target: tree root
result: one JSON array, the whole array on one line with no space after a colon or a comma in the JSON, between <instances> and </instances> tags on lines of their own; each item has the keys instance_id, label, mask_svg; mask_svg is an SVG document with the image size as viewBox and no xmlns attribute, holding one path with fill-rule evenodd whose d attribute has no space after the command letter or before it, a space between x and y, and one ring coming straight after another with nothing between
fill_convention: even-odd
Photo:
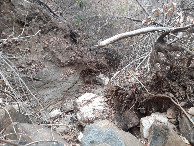
<instances>
[{"instance_id":1,"label":"tree root","mask_svg":"<svg viewBox=\"0 0 194 146\"><path fill-rule=\"evenodd\" d=\"M173 100L173 97L161 94L155 94L157 95L149 93L148 94L152 97L156 97L169 98L179 109L183 111L183 112L191 123L194 125L194 121L192 120L190 116L181 106L178 102L177 100L176 102L174 98Z\"/></svg>"}]
</instances>

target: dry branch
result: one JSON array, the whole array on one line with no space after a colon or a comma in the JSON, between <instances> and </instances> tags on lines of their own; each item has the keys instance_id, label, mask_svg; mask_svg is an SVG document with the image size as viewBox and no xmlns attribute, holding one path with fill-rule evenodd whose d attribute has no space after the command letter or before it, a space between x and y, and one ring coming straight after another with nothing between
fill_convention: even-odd
<instances>
[{"instance_id":1,"label":"dry branch","mask_svg":"<svg viewBox=\"0 0 194 146\"><path fill-rule=\"evenodd\" d=\"M19 40L33 37L37 35L39 33L40 33L41 30L39 30L33 35L26 36L20 37L22 36L17 37L4 39L0 39L0 43L4 42L5 41L15 40Z\"/></svg>"},{"instance_id":2,"label":"dry branch","mask_svg":"<svg viewBox=\"0 0 194 146\"><path fill-rule=\"evenodd\" d=\"M116 41L130 37L136 36L142 34L146 34L146 33L158 31L159 33L159 31L163 31L168 32L169 35L170 32L174 33L185 30L189 28L194 26L194 24L191 25L190 25L183 27L148 27L139 29L132 31L119 34L116 35L103 41L102 41L97 45L96 46L96 47L101 48L112 43L116 42Z\"/></svg>"}]
</instances>

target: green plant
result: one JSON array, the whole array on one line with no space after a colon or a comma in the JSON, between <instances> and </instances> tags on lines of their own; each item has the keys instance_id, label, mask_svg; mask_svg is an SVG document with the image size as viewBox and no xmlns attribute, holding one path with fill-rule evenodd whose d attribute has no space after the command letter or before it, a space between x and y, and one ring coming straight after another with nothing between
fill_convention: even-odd
<instances>
[{"instance_id":1,"label":"green plant","mask_svg":"<svg viewBox=\"0 0 194 146\"><path fill-rule=\"evenodd\" d=\"M77 4L78 4L80 8L84 8L84 6L85 6L83 1L81 0L77 0Z\"/></svg>"},{"instance_id":2,"label":"green plant","mask_svg":"<svg viewBox=\"0 0 194 146\"><path fill-rule=\"evenodd\" d=\"M123 13L126 12L128 11L126 10L128 9L124 8L119 7L118 10L118 11Z\"/></svg>"},{"instance_id":3,"label":"green plant","mask_svg":"<svg viewBox=\"0 0 194 146\"><path fill-rule=\"evenodd\" d=\"M84 19L82 17L78 15L78 16L75 21L75 26L78 27L80 22L81 21Z\"/></svg>"}]
</instances>

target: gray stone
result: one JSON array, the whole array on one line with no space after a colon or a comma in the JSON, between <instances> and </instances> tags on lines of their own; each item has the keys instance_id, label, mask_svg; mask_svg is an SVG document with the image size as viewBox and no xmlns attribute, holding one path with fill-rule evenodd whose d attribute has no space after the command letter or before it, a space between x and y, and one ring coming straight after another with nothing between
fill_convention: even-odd
<instances>
[{"instance_id":1,"label":"gray stone","mask_svg":"<svg viewBox=\"0 0 194 146\"><path fill-rule=\"evenodd\" d=\"M191 122L187 119L188 118L184 116L180 119L179 124L179 126L181 134L193 145L194 145L194 127ZM192 118L193 122L194 120L194 115Z\"/></svg>"},{"instance_id":2,"label":"gray stone","mask_svg":"<svg viewBox=\"0 0 194 146\"><path fill-rule=\"evenodd\" d=\"M107 120L102 120L104 121L98 121L93 124L89 125L88 124L84 130L83 135L81 142L82 146L121 146L143 146L143 144L139 142L137 138L131 134L118 129L115 125Z\"/></svg>"},{"instance_id":3,"label":"gray stone","mask_svg":"<svg viewBox=\"0 0 194 146\"><path fill-rule=\"evenodd\" d=\"M18 112L16 110L14 107L9 105L8 107L7 105L4 109L0 109L0 131L4 129L2 128L6 128L11 124L15 122L22 122L31 123L31 122L28 116L25 116L25 115Z\"/></svg>"},{"instance_id":4,"label":"gray stone","mask_svg":"<svg viewBox=\"0 0 194 146\"><path fill-rule=\"evenodd\" d=\"M62 112L61 113L60 109L55 109L49 113L50 118L53 119L58 117L61 116Z\"/></svg>"},{"instance_id":5,"label":"gray stone","mask_svg":"<svg viewBox=\"0 0 194 146\"><path fill-rule=\"evenodd\" d=\"M162 123L158 122L154 122L150 130L148 139L149 145L150 146L184 146L188 145L186 144L185 143L178 135L174 130L170 128L166 125Z\"/></svg>"},{"instance_id":6,"label":"gray stone","mask_svg":"<svg viewBox=\"0 0 194 146\"><path fill-rule=\"evenodd\" d=\"M102 85L108 85L110 79L106 76L104 74L100 74L98 77L101 81Z\"/></svg>"},{"instance_id":7,"label":"gray stone","mask_svg":"<svg viewBox=\"0 0 194 146\"><path fill-rule=\"evenodd\" d=\"M39 97L41 97L44 102L42 103L44 107L46 107L48 111L53 109L55 104L63 99L71 98L80 93L81 91L81 85L78 83L77 82L79 78L79 74L75 72L66 77L63 78L63 74L69 70L71 68L65 67L62 68L57 66L52 63L47 63L49 64L47 67L33 75L33 79L34 78L37 80L35 81L26 81L27 84L30 89L35 92L38 93Z\"/></svg>"},{"instance_id":8,"label":"gray stone","mask_svg":"<svg viewBox=\"0 0 194 146\"><path fill-rule=\"evenodd\" d=\"M177 122L177 113L175 109L175 107L170 107L172 108L167 109L166 117L169 119L167 120L173 124L176 124Z\"/></svg>"},{"instance_id":9,"label":"gray stone","mask_svg":"<svg viewBox=\"0 0 194 146\"><path fill-rule=\"evenodd\" d=\"M74 104L75 104L73 100L71 99L65 101L64 102L61 108L61 111L66 113L69 112L73 111L74 109Z\"/></svg>"},{"instance_id":10,"label":"gray stone","mask_svg":"<svg viewBox=\"0 0 194 146\"><path fill-rule=\"evenodd\" d=\"M56 131L57 133L61 133L70 131L71 127L72 129L72 123L71 125L72 119L71 121L72 115L66 115L62 118L63 119L58 122L60 123L58 127L57 125ZM61 124L63 125L60 125Z\"/></svg>"},{"instance_id":11,"label":"gray stone","mask_svg":"<svg viewBox=\"0 0 194 146\"><path fill-rule=\"evenodd\" d=\"M62 142L52 141L33 141L35 142L30 142L30 144L32 146L66 146L66 143ZM29 144L23 137L20 137L20 140L10 140L11 143L22 146L23 145ZM3 144L0 146L10 146L10 144Z\"/></svg>"},{"instance_id":12,"label":"gray stone","mask_svg":"<svg viewBox=\"0 0 194 146\"><path fill-rule=\"evenodd\" d=\"M26 142L27 143L33 142L36 141L51 141L53 140L58 142L56 143L52 143L48 142L42 143L37 143L34 145L57 145L57 143L66 144L65 140L64 140L54 131L50 131L52 130L48 128L40 125L23 123L19 123L18 125L17 123L17 128L19 133L22 133L22 137Z\"/></svg>"},{"instance_id":13,"label":"gray stone","mask_svg":"<svg viewBox=\"0 0 194 146\"><path fill-rule=\"evenodd\" d=\"M140 121L135 112L131 110L128 110L124 112L121 116L119 115L117 115L114 119L114 121L118 124L116 125L120 128L122 128L122 130L127 131L131 128L136 126L138 125Z\"/></svg>"},{"instance_id":14,"label":"gray stone","mask_svg":"<svg viewBox=\"0 0 194 146\"><path fill-rule=\"evenodd\" d=\"M106 86L97 86L97 88L92 89L91 92L95 94L100 96L104 96L105 90L106 90Z\"/></svg>"},{"instance_id":15,"label":"gray stone","mask_svg":"<svg viewBox=\"0 0 194 146\"><path fill-rule=\"evenodd\" d=\"M37 143L32 144L32 145L41 146L47 145L50 146L56 146L60 145L62 146L67 143L54 131L50 131L52 130L48 128L40 125L24 123L13 123L13 124L8 126L4 132L4 135L8 135L5 137L11 140L9 141L16 143L20 145L23 145L37 141ZM51 141L53 140L57 142L48 142L46 141ZM39 141L43 141L42 142L38 142ZM19 134L17 134L17 133L21 133ZM14 134L9 134L12 133ZM16 133L15 135L15 131Z\"/></svg>"},{"instance_id":16,"label":"gray stone","mask_svg":"<svg viewBox=\"0 0 194 146\"><path fill-rule=\"evenodd\" d=\"M176 114L175 109L174 108L171 108L167 109L167 115L166 115L168 119L175 119L177 117Z\"/></svg>"}]
</instances>

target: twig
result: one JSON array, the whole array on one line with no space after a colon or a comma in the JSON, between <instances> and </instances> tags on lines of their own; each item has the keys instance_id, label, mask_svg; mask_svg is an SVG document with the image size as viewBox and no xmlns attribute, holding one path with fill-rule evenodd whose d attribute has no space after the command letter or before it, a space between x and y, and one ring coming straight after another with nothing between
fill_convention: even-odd
<instances>
[{"instance_id":1,"label":"twig","mask_svg":"<svg viewBox=\"0 0 194 146\"><path fill-rule=\"evenodd\" d=\"M18 40L22 39L29 38L36 36L41 30L37 31L34 35L32 35L21 37L17 37L4 39L0 39L0 43L1 43L8 40Z\"/></svg>"},{"instance_id":2,"label":"twig","mask_svg":"<svg viewBox=\"0 0 194 146\"><path fill-rule=\"evenodd\" d=\"M129 109L129 111L134 107L137 102L137 97L135 101L135 102Z\"/></svg>"},{"instance_id":3,"label":"twig","mask_svg":"<svg viewBox=\"0 0 194 146\"><path fill-rule=\"evenodd\" d=\"M6 140L0 139L1 142L9 144L10 145L17 146L19 145Z\"/></svg>"},{"instance_id":4,"label":"twig","mask_svg":"<svg viewBox=\"0 0 194 146\"><path fill-rule=\"evenodd\" d=\"M138 58L139 59L134 60L120 70L115 73L111 79L110 82L114 82L113 81L119 74L123 72L131 65L135 62L145 57L145 55ZM147 55L147 54L146 53L146 55Z\"/></svg>"},{"instance_id":5,"label":"twig","mask_svg":"<svg viewBox=\"0 0 194 146\"><path fill-rule=\"evenodd\" d=\"M143 10L146 14L147 15L149 16L149 14L145 9L140 3L138 0L135 1L138 3L138 4Z\"/></svg>"},{"instance_id":6,"label":"twig","mask_svg":"<svg viewBox=\"0 0 194 146\"><path fill-rule=\"evenodd\" d=\"M20 108L19 104L14 96L7 92L0 89L0 93L1 92L8 95L17 103L19 112L21 111Z\"/></svg>"},{"instance_id":7,"label":"twig","mask_svg":"<svg viewBox=\"0 0 194 146\"><path fill-rule=\"evenodd\" d=\"M17 133L15 128L14 125L12 118L10 114L7 109L4 108L4 109L7 113L10 119L13 126L13 129L15 133Z\"/></svg>"},{"instance_id":8,"label":"twig","mask_svg":"<svg viewBox=\"0 0 194 146\"><path fill-rule=\"evenodd\" d=\"M141 20L134 18L126 16L122 16L124 17L117 17L120 18L125 18L130 20L136 22L142 23L144 21L142 20ZM165 26L160 23L153 21L152 20L151 24L163 27Z\"/></svg>"},{"instance_id":9,"label":"twig","mask_svg":"<svg viewBox=\"0 0 194 146\"><path fill-rule=\"evenodd\" d=\"M143 62L145 61L147 57L149 57L151 53L148 53L148 55L146 55L143 59L138 65L135 70L139 70L138 69Z\"/></svg>"},{"instance_id":10,"label":"twig","mask_svg":"<svg viewBox=\"0 0 194 146\"><path fill-rule=\"evenodd\" d=\"M133 17L123 16L123 18L129 19L129 20L135 21L135 22L139 22L142 23L142 20L139 20L140 19L132 18ZM121 18L122 18L122 17Z\"/></svg>"},{"instance_id":11,"label":"twig","mask_svg":"<svg viewBox=\"0 0 194 146\"><path fill-rule=\"evenodd\" d=\"M149 92L142 82L132 73L131 73L133 77L137 80L146 91L148 94Z\"/></svg>"},{"instance_id":12,"label":"twig","mask_svg":"<svg viewBox=\"0 0 194 146\"><path fill-rule=\"evenodd\" d=\"M41 124L39 125L46 126L66 126L66 124L62 124L58 123L60 124Z\"/></svg>"},{"instance_id":13,"label":"twig","mask_svg":"<svg viewBox=\"0 0 194 146\"><path fill-rule=\"evenodd\" d=\"M53 126L51 124L51 140L53 141L54 140L53 131Z\"/></svg>"}]
</instances>

